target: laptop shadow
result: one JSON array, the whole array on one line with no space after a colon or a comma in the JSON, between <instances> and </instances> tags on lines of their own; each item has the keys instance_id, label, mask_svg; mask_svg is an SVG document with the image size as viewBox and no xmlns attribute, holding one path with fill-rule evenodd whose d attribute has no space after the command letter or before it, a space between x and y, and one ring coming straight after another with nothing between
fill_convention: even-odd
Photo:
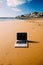
<instances>
[{"instance_id":1,"label":"laptop shadow","mask_svg":"<svg viewBox=\"0 0 43 65\"><path fill-rule=\"evenodd\" d=\"M26 42L31 43L38 43L40 42L34 41L29 40L29 41Z\"/></svg>"},{"instance_id":2,"label":"laptop shadow","mask_svg":"<svg viewBox=\"0 0 43 65\"><path fill-rule=\"evenodd\" d=\"M30 42L31 43L35 43L34 44L40 43L36 41L32 41L31 40L27 41L29 44L27 46L28 49L29 47Z\"/></svg>"}]
</instances>

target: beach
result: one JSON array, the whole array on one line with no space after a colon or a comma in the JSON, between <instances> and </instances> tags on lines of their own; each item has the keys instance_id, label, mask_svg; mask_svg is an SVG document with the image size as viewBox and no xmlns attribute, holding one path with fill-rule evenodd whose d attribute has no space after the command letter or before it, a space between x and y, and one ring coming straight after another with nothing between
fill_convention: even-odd
<instances>
[{"instance_id":1,"label":"beach","mask_svg":"<svg viewBox=\"0 0 43 65\"><path fill-rule=\"evenodd\" d=\"M43 65L43 18L33 18L35 19L25 20L16 20L4 21L0 21L0 65ZM17 32L26 32L27 34L27 38L30 42L28 44L28 48L16 48L14 47L16 40L16 36Z\"/></svg>"}]
</instances>

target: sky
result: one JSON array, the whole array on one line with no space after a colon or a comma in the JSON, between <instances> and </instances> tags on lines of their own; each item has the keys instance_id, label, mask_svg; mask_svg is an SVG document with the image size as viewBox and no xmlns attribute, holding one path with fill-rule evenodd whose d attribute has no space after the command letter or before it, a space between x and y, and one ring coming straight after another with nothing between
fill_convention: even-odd
<instances>
[{"instance_id":1,"label":"sky","mask_svg":"<svg viewBox=\"0 0 43 65\"><path fill-rule=\"evenodd\" d=\"M0 17L13 17L24 14L28 14L34 12L43 12L43 0L0 0Z\"/></svg>"}]
</instances>

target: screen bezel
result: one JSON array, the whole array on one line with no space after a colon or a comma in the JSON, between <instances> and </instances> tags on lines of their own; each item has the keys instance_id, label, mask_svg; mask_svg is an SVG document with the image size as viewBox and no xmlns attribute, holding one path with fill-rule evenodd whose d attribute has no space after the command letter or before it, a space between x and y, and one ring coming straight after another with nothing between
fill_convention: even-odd
<instances>
[{"instance_id":1,"label":"screen bezel","mask_svg":"<svg viewBox=\"0 0 43 65\"><path fill-rule=\"evenodd\" d=\"M17 40L27 40L27 33L17 33ZM23 37L23 35L25 36ZM21 36L21 38L19 36ZM22 36L21 35L22 35Z\"/></svg>"}]
</instances>

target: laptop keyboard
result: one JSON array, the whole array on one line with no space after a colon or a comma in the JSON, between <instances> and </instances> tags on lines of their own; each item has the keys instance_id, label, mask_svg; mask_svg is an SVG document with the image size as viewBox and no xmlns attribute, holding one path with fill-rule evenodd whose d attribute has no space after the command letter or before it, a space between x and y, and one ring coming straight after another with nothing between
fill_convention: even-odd
<instances>
[{"instance_id":1,"label":"laptop keyboard","mask_svg":"<svg viewBox=\"0 0 43 65\"><path fill-rule=\"evenodd\" d=\"M28 41L24 40L22 41L17 41L17 45L18 44L26 43Z\"/></svg>"}]
</instances>

